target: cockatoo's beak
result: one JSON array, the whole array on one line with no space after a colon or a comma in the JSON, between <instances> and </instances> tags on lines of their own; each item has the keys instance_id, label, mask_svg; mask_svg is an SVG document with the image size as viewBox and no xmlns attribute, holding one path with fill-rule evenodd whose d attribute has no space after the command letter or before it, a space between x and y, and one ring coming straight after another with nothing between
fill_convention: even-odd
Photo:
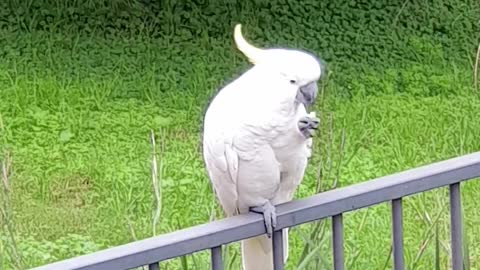
<instances>
[{"instance_id":1,"label":"cockatoo's beak","mask_svg":"<svg viewBox=\"0 0 480 270\"><path fill-rule=\"evenodd\" d=\"M312 82L304 86L300 87L297 93L296 100L306 106L312 105L314 102L318 93L318 87L316 82Z\"/></svg>"}]
</instances>

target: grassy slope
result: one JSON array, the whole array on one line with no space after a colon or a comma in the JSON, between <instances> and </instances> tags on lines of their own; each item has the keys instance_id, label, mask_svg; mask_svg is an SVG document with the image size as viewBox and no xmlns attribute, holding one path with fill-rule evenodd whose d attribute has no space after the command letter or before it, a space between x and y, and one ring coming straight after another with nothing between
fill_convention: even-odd
<instances>
[{"instance_id":1,"label":"grassy slope","mask_svg":"<svg viewBox=\"0 0 480 270\"><path fill-rule=\"evenodd\" d=\"M158 231L165 232L207 222L211 217L215 205L200 155L200 134L202 113L215 88L239 73L246 65L231 48L213 40L193 45L180 45L181 56L166 52L171 46L148 40L113 40L57 35L46 35L40 32L6 37L12 42L30 44L32 53L19 55L12 51L0 66L0 139L2 150L11 149L14 163L13 194L17 240L28 267L131 241L133 232L138 239L150 236L154 202L151 190L149 133L152 127L156 132L158 145L162 140L165 145L162 157L163 209ZM458 96L439 95L428 97L420 95L382 94L343 99L333 94L341 91L331 79L323 105L318 105L317 110L322 112L324 126L318 139L311 165L296 197L305 197L314 193L316 182L316 166L321 158L332 157L333 168L338 165L341 128L345 129L345 157L339 173L339 185L343 186L445 158L479 150L480 102L465 92L470 86L468 66L461 66L453 73L446 65L439 70L438 75L408 86L412 88L434 87L440 81L451 86L458 85ZM351 263L359 251L359 256L349 269L381 269L388 256L390 237L390 220L388 204L345 215L346 258ZM432 219L440 213L440 236L444 245L440 251L445 269L448 258L448 202L445 189L413 197L405 201L405 242L408 264L414 262L428 228L428 216ZM471 182L462 191L473 265L471 269L479 268L475 254L480 254L480 233L478 226L480 215L474 211L480 184ZM305 225L293 230L290 267L298 260L304 244L301 237L310 225ZM374 78L388 85L389 81L380 74L370 73L368 81L360 75L352 78L352 92L362 92ZM432 265L434 256L433 240L430 241L417 269L427 269ZM208 254L204 252L188 261L197 265L196 269L207 269ZM329 238L319 248L326 259L330 259ZM7 254L11 245L3 231L1 253ZM334 180L334 172L322 180L324 185L331 186ZM330 113L333 113L333 147L330 141ZM2 264L7 269L11 268L8 258L3 257ZM181 65L187 56L192 65ZM180 262L174 259L169 269ZM139 46L144 49L130 52Z\"/></svg>"}]
</instances>

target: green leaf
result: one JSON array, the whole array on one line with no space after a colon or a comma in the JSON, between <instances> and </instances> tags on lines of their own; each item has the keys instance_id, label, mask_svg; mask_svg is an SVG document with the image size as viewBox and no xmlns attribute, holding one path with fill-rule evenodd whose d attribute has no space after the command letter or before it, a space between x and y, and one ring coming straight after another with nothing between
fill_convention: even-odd
<instances>
[{"instance_id":1,"label":"green leaf","mask_svg":"<svg viewBox=\"0 0 480 270\"><path fill-rule=\"evenodd\" d=\"M67 130L63 130L60 134L59 136L59 140L62 142L67 142L71 140L74 136L74 135L68 128Z\"/></svg>"}]
</instances>

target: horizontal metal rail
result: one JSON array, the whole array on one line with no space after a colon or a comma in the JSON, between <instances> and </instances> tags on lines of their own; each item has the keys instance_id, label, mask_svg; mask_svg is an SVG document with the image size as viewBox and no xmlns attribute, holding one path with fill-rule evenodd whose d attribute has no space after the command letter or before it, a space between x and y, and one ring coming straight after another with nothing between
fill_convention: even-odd
<instances>
[{"instance_id":1,"label":"horizontal metal rail","mask_svg":"<svg viewBox=\"0 0 480 270\"><path fill-rule=\"evenodd\" d=\"M342 236L343 230L340 214L389 201L394 201L394 228L401 228L401 205L399 199L403 197L441 187L448 186L453 187L452 207L454 228L452 235L455 241L454 252L457 259L459 253L457 241L461 241L459 231L458 219L460 214L459 197L459 186L454 184L467 180L480 177L480 152L454 158L342 188L325 192L306 198L282 204L277 206L277 231L294 226L328 217L335 217L334 227L336 238L334 246L337 262L337 269L343 269ZM71 269L128 269L151 264L153 270L157 262L207 249L212 249L212 257L218 267L221 267L220 246L266 233L262 214L248 213L193 227L138 241L35 268L36 270ZM395 230L395 243L396 268L403 268L402 250L401 235ZM277 249L278 261L282 257ZM277 232L275 239L281 239Z\"/></svg>"}]
</instances>

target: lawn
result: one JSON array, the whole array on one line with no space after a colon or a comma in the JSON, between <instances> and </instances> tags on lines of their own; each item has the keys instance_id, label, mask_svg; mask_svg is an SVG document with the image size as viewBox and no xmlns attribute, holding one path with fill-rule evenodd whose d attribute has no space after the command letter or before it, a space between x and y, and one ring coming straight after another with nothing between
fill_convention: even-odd
<instances>
[{"instance_id":1,"label":"lawn","mask_svg":"<svg viewBox=\"0 0 480 270\"><path fill-rule=\"evenodd\" d=\"M9 156L12 160L9 194L2 193L2 201L9 202L11 207L1 207L11 215L8 221L3 217L0 235L0 266L4 269L28 268L118 245L210 221L223 216L211 191L201 156L201 133L203 113L216 90L246 69L249 65L226 39L206 38L195 43L160 41L140 35L113 39L76 33L20 32L2 31L4 49L0 65L0 149L5 161ZM355 72L359 65L344 70L334 65L314 109L322 119L321 129L316 136L314 152L305 178L296 194L296 199L314 195L320 182L323 190L345 186L425 164L480 150L480 98L473 93L472 68L467 62L436 61L394 66L387 70L362 67L362 72ZM431 269L438 258L443 270L450 264L448 190L443 189L407 198L404 203L405 252L408 269ZM344 218L346 269L391 269L390 246L390 209L388 203L346 214ZM320 233L312 234L313 223L292 229L288 269L330 269L331 260L329 220L318 224ZM480 214L476 209L480 183L473 181L463 185L462 198L471 269L480 269ZM154 231L152 224L156 206L151 174L152 148L150 137L151 130L155 135L161 192L161 214ZM208 252L201 252L193 256L167 261L165 269L208 269ZM239 269L238 244L232 244L228 254L230 269ZM318 177L319 165L323 173Z\"/></svg>"}]
</instances>

